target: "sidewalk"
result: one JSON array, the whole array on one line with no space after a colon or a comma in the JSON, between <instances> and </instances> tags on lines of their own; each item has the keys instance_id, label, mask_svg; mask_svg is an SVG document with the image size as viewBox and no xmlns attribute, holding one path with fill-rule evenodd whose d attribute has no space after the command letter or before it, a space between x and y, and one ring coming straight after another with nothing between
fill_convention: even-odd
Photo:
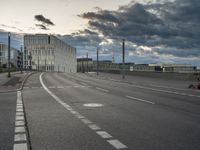
<instances>
[{"instance_id":1,"label":"sidewalk","mask_svg":"<svg viewBox=\"0 0 200 150\"><path fill-rule=\"evenodd\" d=\"M10 78L7 77L8 73L1 73L0 76L0 93L4 92L8 92L15 91L20 88L22 82L25 77L28 73L29 72L23 72L23 74L22 74L19 72L13 72L12 71L11 76Z\"/></svg>"}]
</instances>

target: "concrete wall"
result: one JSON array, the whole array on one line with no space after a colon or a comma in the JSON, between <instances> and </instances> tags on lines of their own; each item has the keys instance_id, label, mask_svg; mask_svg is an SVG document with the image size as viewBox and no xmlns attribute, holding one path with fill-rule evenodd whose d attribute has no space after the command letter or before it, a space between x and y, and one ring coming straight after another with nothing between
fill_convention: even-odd
<instances>
[{"instance_id":1,"label":"concrete wall","mask_svg":"<svg viewBox=\"0 0 200 150\"><path fill-rule=\"evenodd\" d=\"M161 72L157 72L139 71L140 72L136 71L126 71L126 75L141 76L155 78L165 79L174 80L191 81L197 81L197 78L200 78L200 73L173 73ZM121 71L117 70L111 70L107 71L99 70L102 72L106 72L110 73L121 74Z\"/></svg>"}]
</instances>

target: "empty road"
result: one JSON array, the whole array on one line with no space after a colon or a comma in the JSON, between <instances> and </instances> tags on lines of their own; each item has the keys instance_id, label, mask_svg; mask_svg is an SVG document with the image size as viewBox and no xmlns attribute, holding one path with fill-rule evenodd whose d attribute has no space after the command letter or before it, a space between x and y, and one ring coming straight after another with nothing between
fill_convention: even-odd
<instances>
[{"instance_id":1,"label":"empty road","mask_svg":"<svg viewBox=\"0 0 200 150\"><path fill-rule=\"evenodd\" d=\"M200 150L200 92L196 90L187 89L189 82L172 81L168 80L139 77L129 77L124 81L122 81L120 75L105 74L97 78L95 74L86 74L46 73L34 73L27 81L22 91L22 96L24 107L24 112L27 124L28 140L32 150L114 150L118 149L139 150Z\"/></svg>"}]
</instances>

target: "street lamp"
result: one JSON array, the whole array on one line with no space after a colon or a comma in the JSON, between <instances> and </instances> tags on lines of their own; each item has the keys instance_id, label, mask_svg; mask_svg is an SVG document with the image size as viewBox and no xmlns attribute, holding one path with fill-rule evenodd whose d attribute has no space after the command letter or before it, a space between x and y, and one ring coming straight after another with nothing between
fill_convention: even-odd
<instances>
[{"instance_id":1,"label":"street lamp","mask_svg":"<svg viewBox=\"0 0 200 150\"><path fill-rule=\"evenodd\" d=\"M122 50L122 62L123 60L122 64L123 62L122 74L122 78L125 79L125 39L123 39Z\"/></svg>"},{"instance_id":2,"label":"street lamp","mask_svg":"<svg viewBox=\"0 0 200 150\"><path fill-rule=\"evenodd\" d=\"M9 31L8 36L8 77L10 78L11 77L10 70L10 41L11 33Z\"/></svg>"},{"instance_id":3,"label":"street lamp","mask_svg":"<svg viewBox=\"0 0 200 150\"><path fill-rule=\"evenodd\" d=\"M23 54L22 49L23 49L21 45L21 57L19 58L21 58L20 62L21 61L20 65L21 71L21 75L23 72Z\"/></svg>"},{"instance_id":4,"label":"street lamp","mask_svg":"<svg viewBox=\"0 0 200 150\"><path fill-rule=\"evenodd\" d=\"M99 74L99 50L97 46L97 58L96 67L97 77Z\"/></svg>"}]
</instances>

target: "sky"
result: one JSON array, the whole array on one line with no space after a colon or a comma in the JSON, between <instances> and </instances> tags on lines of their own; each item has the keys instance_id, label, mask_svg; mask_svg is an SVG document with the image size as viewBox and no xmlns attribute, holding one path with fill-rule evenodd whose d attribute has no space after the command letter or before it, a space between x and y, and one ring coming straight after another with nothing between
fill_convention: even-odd
<instances>
[{"instance_id":1,"label":"sky","mask_svg":"<svg viewBox=\"0 0 200 150\"><path fill-rule=\"evenodd\" d=\"M190 64L200 67L200 5L199 0L72 0L0 0L1 7L0 20L0 42L6 42L6 32L12 32L13 38L13 46L20 48L22 35L29 33L46 33L55 35L69 44L77 48L78 58L86 57L87 51L94 60L96 57L96 52L97 46L100 50L100 59L112 60L113 55L116 62L121 62L122 39L125 39L126 51L126 62L134 62L138 64L155 63L167 63Z\"/></svg>"}]
</instances>

